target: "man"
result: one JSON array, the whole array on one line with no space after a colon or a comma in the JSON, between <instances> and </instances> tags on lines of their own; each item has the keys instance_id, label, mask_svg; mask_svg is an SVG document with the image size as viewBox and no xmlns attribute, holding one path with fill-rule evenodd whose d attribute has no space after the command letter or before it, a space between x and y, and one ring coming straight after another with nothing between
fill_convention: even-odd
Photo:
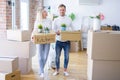
<instances>
[{"instance_id":1,"label":"man","mask_svg":"<svg viewBox=\"0 0 120 80\"><path fill-rule=\"evenodd\" d=\"M59 4L59 8L58 6L60 16L54 20L53 25L53 29L55 30L56 34L56 47L55 45L56 56L55 60L56 64L56 70L53 74L54 76L59 74L60 64L60 58L62 48L64 51L64 75L67 76L70 74L67 72L67 70L69 59L69 55L70 45L70 41L62 41L60 38L60 32L62 29L61 28L61 24L66 24L66 31L68 31L72 30L72 21L69 17L65 16L66 8L67 7L63 4L61 4L60 6Z\"/></svg>"}]
</instances>

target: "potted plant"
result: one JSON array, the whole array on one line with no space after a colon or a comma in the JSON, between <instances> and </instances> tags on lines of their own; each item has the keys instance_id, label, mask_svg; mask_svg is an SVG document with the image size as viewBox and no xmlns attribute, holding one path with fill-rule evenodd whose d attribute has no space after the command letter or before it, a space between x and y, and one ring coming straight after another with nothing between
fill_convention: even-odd
<instances>
[{"instance_id":1,"label":"potted plant","mask_svg":"<svg viewBox=\"0 0 120 80\"><path fill-rule=\"evenodd\" d=\"M72 21L74 21L76 17L74 13L70 13L72 14L69 14L69 18L70 17Z\"/></svg>"},{"instance_id":2,"label":"potted plant","mask_svg":"<svg viewBox=\"0 0 120 80\"><path fill-rule=\"evenodd\" d=\"M42 33L43 29L43 27L40 23L38 26L38 32Z\"/></svg>"},{"instance_id":3,"label":"potted plant","mask_svg":"<svg viewBox=\"0 0 120 80\"><path fill-rule=\"evenodd\" d=\"M66 30L66 24L64 22L62 25L61 23L62 31L64 31Z\"/></svg>"},{"instance_id":4,"label":"potted plant","mask_svg":"<svg viewBox=\"0 0 120 80\"><path fill-rule=\"evenodd\" d=\"M49 33L49 28L47 26L45 29L45 33Z\"/></svg>"}]
</instances>

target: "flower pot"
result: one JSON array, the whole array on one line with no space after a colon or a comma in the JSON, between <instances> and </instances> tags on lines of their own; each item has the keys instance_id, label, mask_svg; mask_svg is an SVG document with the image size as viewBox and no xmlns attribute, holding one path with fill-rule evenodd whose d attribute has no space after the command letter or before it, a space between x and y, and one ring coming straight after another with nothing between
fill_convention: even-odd
<instances>
[{"instance_id":1,"label":"flower pot","mask_svg":"<svg viewBox=\"0 0 120 80\"><path fill-rule=\"evenodd\" d=\"M49 33L50 31L49 30L45 30L45 33Z\"/></svg>"},{"instance_id":2,"label":"flower pot","mask_svg":"<svg viewBox=\"0 0 120 80\"><path fill-rule=\"evenodd\" d=\"M63 31L66 31L66 27L61 27L62 32Z\"/></svg>"},{"instance_id":3,"label":"flower pot","mask_svg":"<svg viewBox=\"0 0 120 80\"><path fill-rule=\"evenodd\" d=\"M93 31L100 31L101 29L101 20L100 20L96 18L94 18L92 23Z\"/></svg>"},{"instance_id":4,"label":"flower pot","mask_svg":"<svg viewBox=\"0 0 120 80\"><path fill-rule=\"evenodd\" d=\"M42 29L38 29L38 32L41 33L44 31Z\"/></svg>"}]
</instances>

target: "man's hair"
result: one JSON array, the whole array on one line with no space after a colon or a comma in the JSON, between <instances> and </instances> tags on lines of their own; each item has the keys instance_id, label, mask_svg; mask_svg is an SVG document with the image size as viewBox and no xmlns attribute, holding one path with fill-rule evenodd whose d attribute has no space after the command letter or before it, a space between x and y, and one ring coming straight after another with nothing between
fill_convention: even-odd
<instances>
[{"instance_id":1,"label":"man's hair","mask_svg":"<svg viewBox=\"0 0 120 80\"><path fill-rule=\"evenodd\" d=\"M60 4L58 7L58 8L63 7L66 9L66 6L64 4Z\"/></svg>"}]
</instances>

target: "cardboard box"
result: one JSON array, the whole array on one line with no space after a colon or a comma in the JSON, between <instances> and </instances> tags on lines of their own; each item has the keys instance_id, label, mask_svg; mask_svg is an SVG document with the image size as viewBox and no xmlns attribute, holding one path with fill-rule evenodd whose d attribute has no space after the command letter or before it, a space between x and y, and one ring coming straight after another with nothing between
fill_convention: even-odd
<instances>
[{"instance_id":1,"label":"cardboard box","mask_svg":"<svg viewBox=\"0 0 120 80\"><path fill-rule=\"evenodd\" d=\"M61 31L61 40L66 41L66 40L73 41L80 41L81 39L81 32L79 31Z\"/></svg>"},{"instance_id":2,"label":"cardboard box","mask_svg":"<svg viewBox=\"0 0 120 80\"><path fill-rule=\"evenodd\" d=\"M21 80L20 72L21 71L17 70L11 73L0 73L0 80Z\"/></svg>"},{"instance_id":3,"label":"cardboard box","mask_svg":"<svg viewBox=\"0 0 120 80\"><path fill-rule=\"evenodd\" d=\"M112 27L103 26L102 25L101 30L112 30Z\"/></svg>"},{"instance_id":4,"label":"cardboard box","mask_svg":"<svg viewBox=\"0 0 120 80\"><path fill-rule=\"evenodd\" d=\"M88 45L87 50L88 48L87 52L89 57L91 56L91 59L95 59L99 60L97 59L102 60L120 60L120 31L103 31L97 32L89 31L88 36Z\"/></svg>"},{"instance_id":5,"label":"cardboard box","mask_svg":"<svg viewBox=\"0 0 120 80\"><path fill-rule=\"evenodd\" d=\"M0 72L4 72L9 73L16 71L18 68L18 57L0 57Z\"/></svg>"},{"instance_id":6,"label":"cardboard box","mask_svg":"<svg viewBox=\"0 0 120 80\"><path fill-rule=\"evenodd\" d=\"M31 71L32 67L32 59L30 58L19 58L19 69L21 72L21 74L27 74Z\"/></svg>"},{"instance_id":7,"label":"cardboard box","mask_svg":"<svg viewBox=\"0 0 120 80\"><path fill-rule=\"evenodd\" d=\"M81 42L80 41L76 42L71 41L70 44L71 44L70 48L71 46L70 51L71 52L79 52L81 49L82 51L81 46Z\"/></svg>"},{"instance_id":8,"label":"cardboard box","mask_svg":"<svg viewBox=\"0 0 120 80\"><path fill-rule=\"evenodd\" d=\"M104 61L100 60L90 60L89 58L88 63L88 67L87 74L88 80L120 80L120 61L116 61L118 60L114 61L110 60L111 61L103 60Z\"/></svg>"},{"instance_id":9,"label":"cardboard box","mask_svg":"<svg viewBox=\"0 0 120 80\"><path fill-rule=\"evenodd\" d=\"M24 58L29 58L33 56L34 56L35 53L36 55L36 48L35 44L31 43L33 42L28 41L24 42L14 41L3 40L0 40L0 56L17 56L21 58L21 57Z\"/></svg>"},{"instance_id":10,"label":"cardboard box","mask_svg":"<svg viewBox=\"0 0 120 80\"><path fill-rule=\"evenodd\" d=\"M22 41L29 41L30 39L30 34L31 36L30 31L26 30L7 30L7 39L9 40Z\"/></svg>"},{"instance_id":11,"label":"cardboard box","mask_svg":"<svg viewBox=\"0 0 120 80\"><path fill-rule=\"evenodd\" d=\"M40 44L53 43L55 42L55 35L57 34L53 33L34 33L34 43L36 44Z\"/></svg>"}]
</instances>

